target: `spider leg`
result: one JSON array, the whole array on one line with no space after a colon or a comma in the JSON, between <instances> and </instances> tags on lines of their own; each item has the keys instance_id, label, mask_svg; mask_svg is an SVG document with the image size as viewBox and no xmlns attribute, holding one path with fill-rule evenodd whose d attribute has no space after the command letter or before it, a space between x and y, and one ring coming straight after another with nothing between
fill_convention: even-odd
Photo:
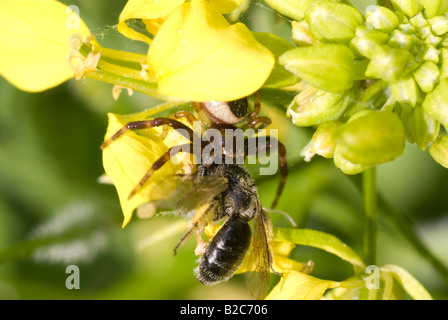
<instances>
[{"instance_id":1,"label":"spider leg","mask_svg":"<svg viewBox=\"0 0 448 320\"><path fill-rule=\"evenodd\" d=\"M190 125L193 125L193 122L198 120L191 112L185 111L180 111L173 114L176 119L181 118L186 118Z\"/></svg>"},{"instance_id":2,"label":"spider leg","mask_svg":"<svg viewBox=\"0 0 448 320\"><path fill-rule=\"evenodd\" d=\"M189 143L187 144L177 145L170 148L159 158L157 159L139 182L130 193L128 197L128 200L134 196L137 193L153 174L157 170L161 167L167 162L175 155L181 151L185 152L184 148L185 150L188 146L189 153L191 153L191 147L193 147L193 144Z\"/></svg>"},{"instance_id":3,"label":"spider leg","mask_svg":"<svg viewBox=\"0 0 448 320\"><path fill-rule=\"evenodd\" d=\"M261 124L260 128L264 128L268 126L271 122L270 118L263 116L259 116L259 115L261 108L261 95L259 91L258 91L254 93L254 110L250 113L247 115L245 120L246 124L243 126L246 128L253 128Z\"/></svg>"},{"instance_id":4,"label":"spider leg","mask_svg":"<svg viewBox=\"0 0 448 320\"><path fill-rule=\"evenodd\" d=\"M168 118L172 119L176 119L183 118L187 119L188 123L192 126L194 122L197 121L197 118L191 113L187 111L180 111L168 116ZM165 126L163 127L162 138L165 138L167 134L167 126Z\"/></svg>"},{"instance_id":5,"label":"spider leg","mask_svg":"<svg viewBox=\"0 0 448 320\"><path fill-rule=\"evenodd\" d=\"M282 143L275 138L269 136L265 136L266 143L262 144L259 143L259 137L253 137L245 138L245 156L253 154L258 155L261 151L265 151L270 150L277 145L279 165L280 169L281 177L274 200L271 206L272 209L276 207L284 187L288 173L288 168L286 158L286 149ZM249 149L249 146L255 146L255 148Z\"/></svg>"},{"instance_id":6,"label":"spider leg","mask_svg":"<svg viewBox=\"0 0 448 320\"><path fill-rule=\"evenodd\" d=\"M129 130L133 131L143 129L151 128L160 126L167 125L178 131L178 132L191 141L193 141L195 136L199 139L192 129L180 122L176 120L167 118L156 118L154 119L146 120L129 122L108 139L101 145L101 149L104 149L117 139L127 132Z\"/></svg>"}]
</instances>

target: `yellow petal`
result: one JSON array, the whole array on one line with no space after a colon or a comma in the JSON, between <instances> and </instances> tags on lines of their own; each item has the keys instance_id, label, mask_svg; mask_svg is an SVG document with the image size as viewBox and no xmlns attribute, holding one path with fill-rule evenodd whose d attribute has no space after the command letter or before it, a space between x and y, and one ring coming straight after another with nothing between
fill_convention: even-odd
<instances>
[{"instance_id":1,"label":"yellow petal","mask_svg":"<svg viewBox=\"0 0 448 320\"><path fill-rule=\"evenodd\" d=\"M112 181L116 188L124 216L123 227L129 222L135 209L141 205L150 201L164 198L174 186L166 183L161 187L160 182L162 178L174 174L179 170L179 166L175 166L170 161L158 169L140 191L135 194L129 201L128 197L130 193L156 160L172 146L178 144L185 143L182 136L171 130L168 136L164 139L161 138L162 127L158 127L144 130L138 133L129 131L125 134L113 142L103 150L103 166L107 175ZM157 109L150 109L140 113L129 115L123 115L109 114L109 123L105 139L108 138L124 126L128 122L147 119L157 111Z\"/></svg>"},{"instance_id":2,"label":"yellow petal","mask_svg":"<svg viewBox=\"0 0 448 320\"><path fill-rule=\"evenodd\" d=\"M159 30L150 47L148 54L148 63L157 76L158 92L163 95L193 101L206 101L215 100L228 101L247 96L259 89L268 77L274 65L274 58L272 53L256 41L249 29L242 23L230 25L224 17L205 0L193 0L177 8L166 20Z\"/></svg>"},{"instance_id":3,"label":"yellow petal","mask_svg":"<svg viewBox=\"0 0 448 320\"><path fill-rule=\"evenodd\" d=\"M120 15L117 30L125 36L131 39L136 40L143 41L149 44L152 42L152 38L156 35L158 30L164 21L166 16L170 14L180 5L186 1L184 0L129 0ZM238 7L244 0L211 0L210 3L220 12L224 14L229 13ZM138 24L132 27L133 23ZM140 27L136 26L140 23Z\"/></svg>"},{"instance_id":4,"label":"yellow petal","mask_svg":"<svg viewBox=\"0 0 448 320\"><path fill-rule=\"evenodd\" d=\"M339 286L338 282L328 280L324 280L316 278L307 274L295 271L291 271L282 277L278 284L274 287L266 298L268 300L316 300L321 299L326 290Z\"/></svg>"},{"instance_id":5,"label":"yellow petal","mask_svg":"<svg viewBox=\"0 0 448 320\"><path fill-rule=\"evenodd\" d=\"M242 0L210 0L210 4L217 9L220 13L225 14L232 12L235 9L244 1Z\"/></svg>"},{"instance_id":6,"label":"yellow petal","mask_svg":"<svg viewBox=\"0 0 448 320\"><path fill-rule=\"evenodd\" d=\"M47 0L15 0L13 1L0 1L0 74L18 88L28 91L41 91L55 86L74 76L68 64L66 57L69 51L69 36L76 32L85 38L91 34L84 23L73 11L57 1Z\"/></svg>"},{"instance_id":7,"label":"yellow petal","mask_svg":"<svg viewBox=\"0 0 448 320\"><path fill-rule=\"evenodd\" d=\"M183 0L129 0L119 16L119 23L117 27L118 31L130 39L142 41L149 43L153 40L148 35L148 33L154 36L167 15L171 13L180 5L185 2ZM129 26L133 19L139 19L147 31L137 30Z\"/></svg>"}]
</instances>

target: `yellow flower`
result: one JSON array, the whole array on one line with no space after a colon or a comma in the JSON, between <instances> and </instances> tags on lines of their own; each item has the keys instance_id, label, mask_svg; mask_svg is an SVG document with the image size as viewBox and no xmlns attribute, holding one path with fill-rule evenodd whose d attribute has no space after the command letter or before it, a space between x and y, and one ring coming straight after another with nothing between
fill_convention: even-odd
<instances>
[{"instance_id":1,"label":"yellow flower","mask_svg":"<svg viewBox=\"0 0 448 320\"><path fill-rule=\"evenodd\" d=\"M188 140L170 128L167 135L163 140L162 136L163 126L149 129L142 130L138 133L131 131L128 132L116 140L103 150L103 166L107 175L115 186L117 191L124 216L123 227L126 226L132 217L134 210L143 204L151 201L164 198L175 185L164 183L162 188L161 180L165 177L179 172L182 167L183 155L177 155L177 160L180 165L175 165L170 161L157 170L146 184L132 198L128 199L130 193L157 159L171 147L175 145L189 142ZM107 139L120 129L127 123L133 121L150 119L155 114L161 111L167 105L163 105L136 114L126 115L109 114L109 122L105 138Z\"/></svg>"},{"instance_id":2,"label":"yellow flower","mask_svg":"<svg viewBox=\"0 0 448 320\"><path fill-rule=\"evenodd\" d=\"M129 0L120 15L117 27L118 31L130 39L142 41L150 43L167 16L173 12L178 7L183 4L186 0L166 0L162 1L158 0ZM223 14L231 12L241 4L244 0L211 0L210 4ZM132 23L137 20L144 26L145 30L137 30L132 27Z\"/></svg>"},{"instance_id":3,"label":"yellow flower","mask_svg":"<svg viewBox=\"0 0 448 320\"><path fill-rule=\"evenodd\" d=\"M73 76L73 72L70 68L66 58L69 51L69 37L75 32L79 33L84 38L90 35L89 29L73 10L56 1L32 0L16 0L12 1L0 1L0 40L2 44L0 48L0 74L17 87L23 90L35 92L45 90L60 84Z\"/></svg>"},{"instance_id":4,"label":"yellow flower","mask_svg":"<svg viewBox=\"0 0 448 320\"><path fill-rule=\"evenodd\" d=\"M243 23L229 24L213 4L203 0L195 0L178 5L180 1L169 0L167 4L153 11L158 1L145 1L143 6L141 1L130 1L120 17L119 30L128 37L145 41L150 43L147 62L156 77L158 86L157 91L160 95L192 101L205 101L216 100L229 101L250 95L261 87L270 74L275 62L273 54L258 42L248 28ZM142 20L148 33L155 35L153 40L143 33L137 32L126 25L127 21L138 18Z\"/></svg>"}]
</instances>

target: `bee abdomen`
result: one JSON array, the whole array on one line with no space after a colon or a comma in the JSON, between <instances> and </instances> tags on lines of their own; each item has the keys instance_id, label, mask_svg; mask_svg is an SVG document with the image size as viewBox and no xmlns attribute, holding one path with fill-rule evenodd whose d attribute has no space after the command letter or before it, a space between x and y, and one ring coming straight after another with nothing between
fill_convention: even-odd
<instances>
[{"instance_id":1,"label":"bee abdomen","mask_svg":"<svg viewBox=\"0 0 448 320\"><path fill-rule=\"evenodd\" d=\"M201 258L199 266L197 270L197 276L200 282L207 285L212 285L218 282L226 280L231 277L240 266L249 247L251 239L251 230L248 223L235 215L230 218L223 226L213 238L206 251Z\"/></svg>"}]
</instances>

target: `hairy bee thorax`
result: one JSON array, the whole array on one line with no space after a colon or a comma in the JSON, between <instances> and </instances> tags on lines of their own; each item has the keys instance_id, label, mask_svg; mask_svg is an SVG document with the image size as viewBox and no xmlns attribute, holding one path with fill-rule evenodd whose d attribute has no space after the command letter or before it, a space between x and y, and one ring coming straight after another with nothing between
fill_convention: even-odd
<instances>
[{"instance_id":1,"label":"hairy bee thorax","mask_svg":"<svg viewBox=\"0 0 448 320\"><path fill-rule=\"evenodd\" d=\"M230 216L236 213L239 215L241 220L248 221L252 220L261 207L258 196L257 188L254 181L246 169L238 165L232 164L227 164L217 165L213 164L209 166L199 165L195 173L199 175L218 176L223 176L227 178L228 182L227 188L217 200L221 204L216 208L214 219L216 222L226 216Z\"/></svg>"}]
</instances>

